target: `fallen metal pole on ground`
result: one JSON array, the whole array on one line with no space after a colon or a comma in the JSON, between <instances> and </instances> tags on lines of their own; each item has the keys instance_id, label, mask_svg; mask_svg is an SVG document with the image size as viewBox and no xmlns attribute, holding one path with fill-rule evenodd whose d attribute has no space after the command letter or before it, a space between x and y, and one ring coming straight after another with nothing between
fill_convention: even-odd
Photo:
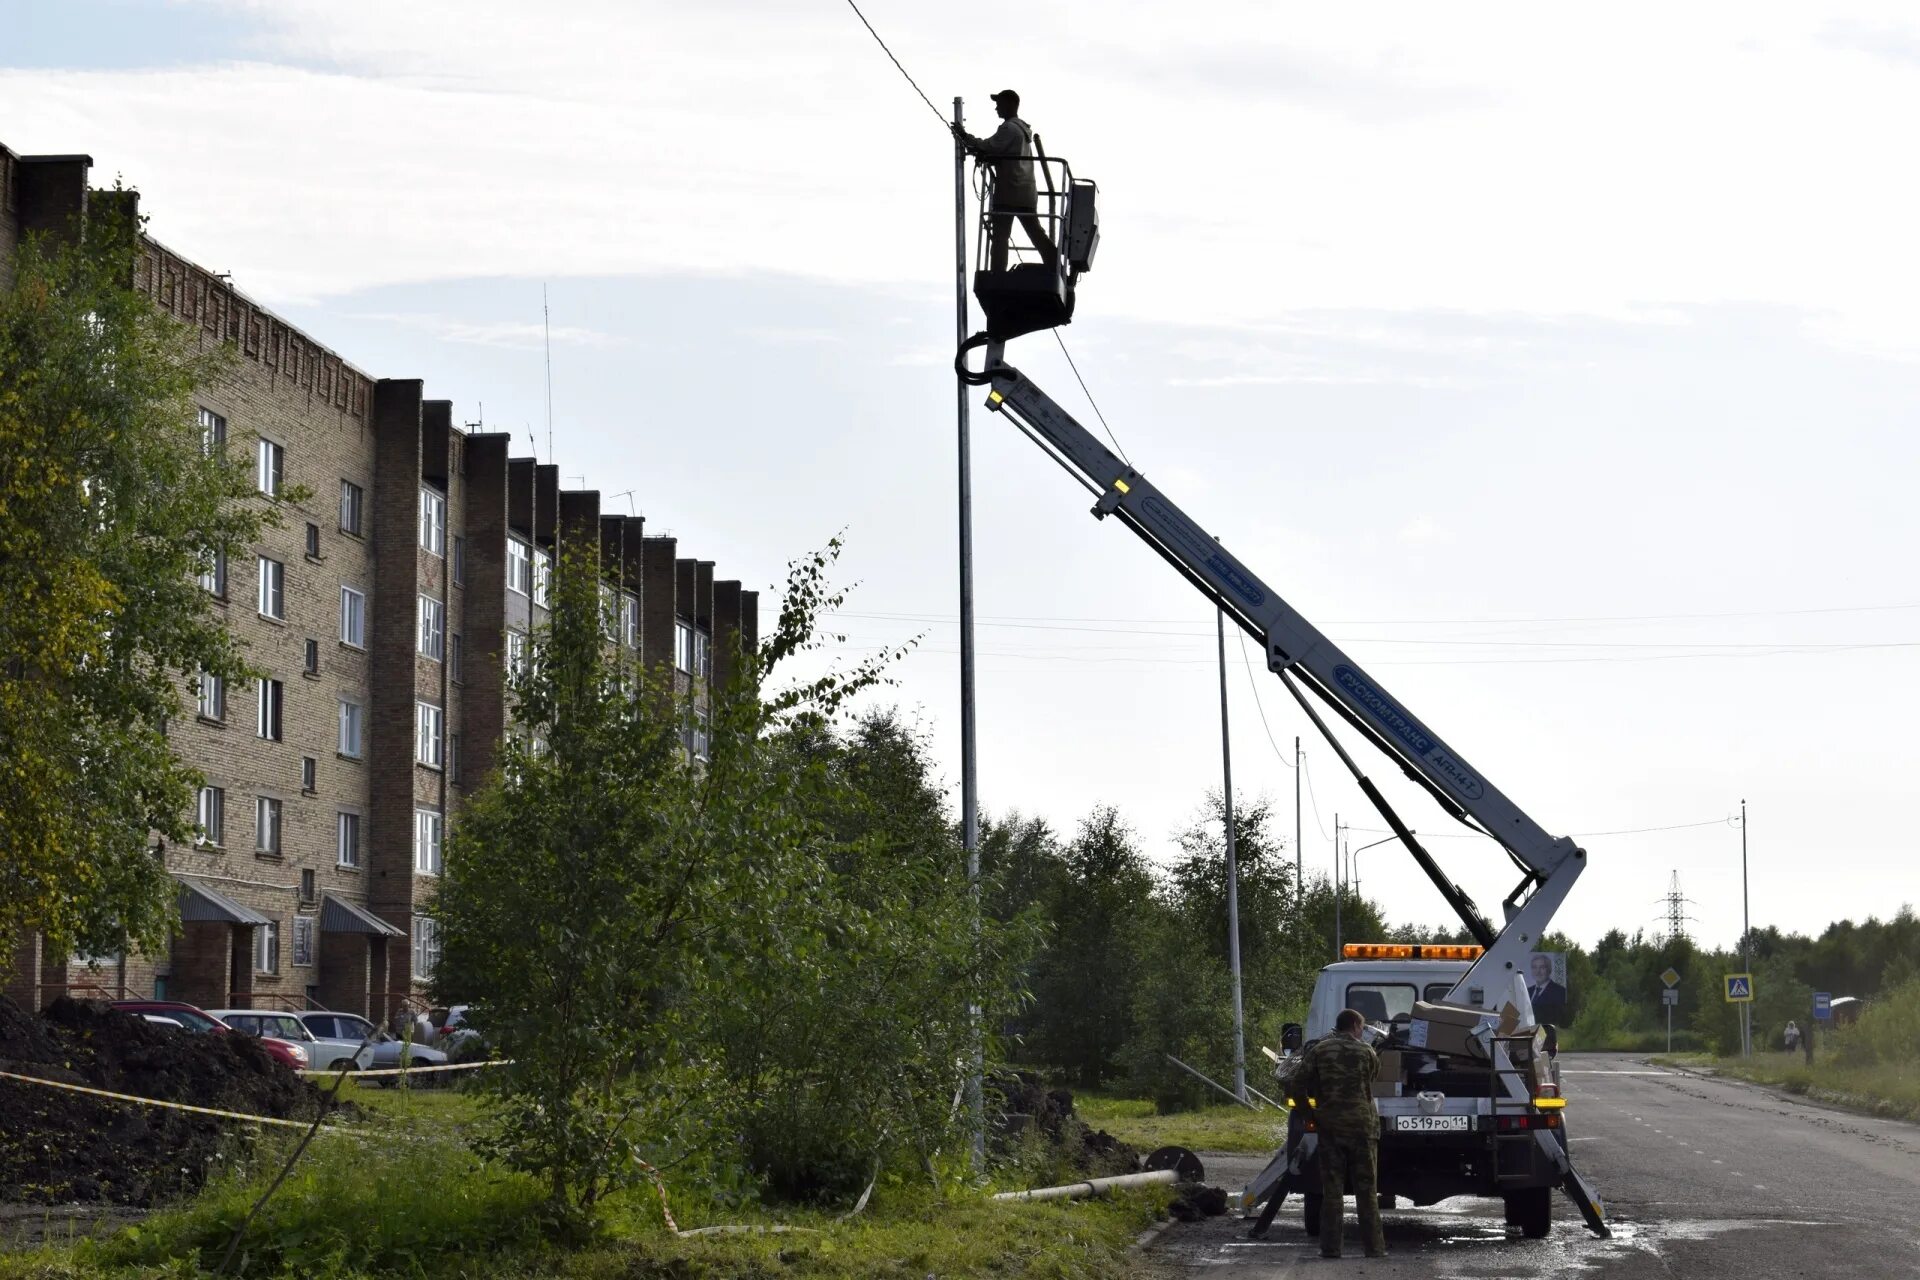
<instances>
[{"instance_id":1,"label":"fallen metal pole on ground","mask_svg":"<svg viewBox=\"0 0 1920 1280\"><path fill-rule=\"evenodd\" d=\"M1051 1187L999 1193L991 1198L997 1201L1033 1201L1086 1198L1108 1190L1136 1188L1145 1186L1176 1183L1180 1175L1174 1168L1156 1171L1097 1178L1075 1183Z\"/></svg>"},{"instance_id":2,"label":"fallen metal pole on ground","mask_svg":"<svg viewBox=\"0 0 1920 1280\"><path fill-rule=\"evenodd\" d=\"M1171 1054L1165 1053L1167 1060L1229 1098L1237 1104L1252 1110L1258 1111L1263 1109L1258 1105L1238 1096L1231 1090L1213 1080Z\"/></svg>"}]
</instances>

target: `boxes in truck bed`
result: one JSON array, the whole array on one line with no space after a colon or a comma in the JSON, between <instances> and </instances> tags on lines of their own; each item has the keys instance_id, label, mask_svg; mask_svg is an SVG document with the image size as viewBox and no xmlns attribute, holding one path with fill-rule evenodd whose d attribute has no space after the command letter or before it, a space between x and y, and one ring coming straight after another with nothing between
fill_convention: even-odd
<instances>
[{"instance_id":1,"label":"boxes in truck bed","mask_svg":"<svg viewBox=\"0 0 1920 1280\"><path fill-rule=\"evenodd\" d=\"M1406 1040L1409 1046L1435 1053L1485 1058L1489 1056L1488 1042L1490 1035L1511 1035L1519 1020L1518 1010L1510 1003L1498 1013L1473 1007L1422 1001L1415 1001Z\"/></svg>"}]
</instances>

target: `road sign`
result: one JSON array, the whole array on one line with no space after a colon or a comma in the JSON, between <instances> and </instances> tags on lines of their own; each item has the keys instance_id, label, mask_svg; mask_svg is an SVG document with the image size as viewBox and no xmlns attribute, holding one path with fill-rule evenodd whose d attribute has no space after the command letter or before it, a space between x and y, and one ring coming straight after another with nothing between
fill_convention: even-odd
<instances>
[{"instance_id":1,"label":"road sign","mask_svg":"<svg viewBox=\"0 0 1920 1280\"><path fill-rule=\"evenodd\" d=\"M1662 1001L1664 1005L1673 1006L1679 1004L1679 992L1675 989L1669 989L1662 992Z\"/></svg>"},{"instance_id":2,"label":"road sign","mask_svg":"<svg viewBox=\"0 0 1920 1280\"><path fill-rule=\"evenodd\" d=\"M1727 1002L1738 1003L1750 1003L1753 998L1753 990L1752 975L1747 973L1725 974L1724 983L1724 997Z\"/></svg>"},{"instance_id":3,"label":"road sign","mask_svg":"<svg viewBox=\"0 0 1920 1280\"><path fill-rule=\"evenodd\" d=\"M1659 977L1668 988L1676 986L1681 979L1682 975L1670 966Z\"/></svg>"},{"instance_id":4,"label":"road sign","mask_svg":"<svg viewBox=\"0 0 1920 1280\"><path fill-rule=\"evenodd\" d=\"M1814 992L1813 997L1813 1008L1815 1020L1830 1021L1832 1017L1830 992Z\"/></svg>"}]
</instances>

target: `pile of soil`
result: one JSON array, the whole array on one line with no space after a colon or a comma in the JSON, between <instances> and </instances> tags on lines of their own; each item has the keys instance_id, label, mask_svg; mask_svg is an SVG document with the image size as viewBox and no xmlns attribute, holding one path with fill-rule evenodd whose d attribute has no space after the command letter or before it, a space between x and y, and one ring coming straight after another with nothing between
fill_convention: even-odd
<instances>
[{"instance_id":1,"label":"pile of soil","mask_svg":"<svg viewBox=\"0 0 1920 1280\"><path fill-rule=\"evenodd\" d=\"M49 1204L79 1200L145 1205L199 1188L222 1158L253 1138L256 1127L236 1121L86 1095L0 1078L0 1200ZM311 1119L323 1104L322 1094L247 1036L198 1034L161 1026L105 1005L62 998L37 1018L0 996L0 1070L155 1099L285 1119Z\"/></svg>"},{"instance_id":2,"label":"pile of soil","mask_svg":"<svg viewBox=\"0 0 1920 1280\"><path fill-rule=\"evenodd\" d=\"M1142 1166L1142 1152L1106 1132L1088 1127L1075 1114L1072 1093L1064 1088L1049 1088L1037 1073L1000 1071L989 1075L985 1082L985 1099L989 1116L997 1117L993 1142L997 1152L1005 1155L1030 1132L1040 1134L1086 1176L1107 1176L1138 1171Z\"/></svg>"}]
</instances>

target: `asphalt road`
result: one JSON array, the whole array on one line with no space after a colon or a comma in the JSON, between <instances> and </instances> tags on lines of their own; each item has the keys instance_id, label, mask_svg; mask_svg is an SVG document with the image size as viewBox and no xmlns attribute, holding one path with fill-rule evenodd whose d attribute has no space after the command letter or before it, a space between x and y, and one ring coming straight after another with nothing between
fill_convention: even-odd
<instances>
[{"instance_id":1,"label":"asphalt road","mask_svg":"<svg viewBox=\"0 0 1920 1280\"><path fill-rule=\"evenodd\" d=\"M1866 1118L1789 1098L1759 1087L1668 1072L1636 1059L1568 1054L1562 1058L1572 1156L1603 1196L1615 1235L1603 1241L1588 1234L1570 1202L1556 1193L1552 1235L1531 1241L1502 1225L1498 1202L1460 1200L1384 1214L1389 1259L1364 1259L1349 1201L1345 1259L1325 1261L1301 1227L1297 1200L1290 1198L1264 1242L1246 1239L1247 1222L1233 1216L1173 1227L1143 1252L1142 1276L1250 1280L1351 1271L1365 1276L1519 1280L1552 1277L1916 1277L1920 1264L1920 1126ZM1208 1181L1237 1190L1264 1160L1218 1156L1208 1161Z\"/></svg>"}]
</instances>

